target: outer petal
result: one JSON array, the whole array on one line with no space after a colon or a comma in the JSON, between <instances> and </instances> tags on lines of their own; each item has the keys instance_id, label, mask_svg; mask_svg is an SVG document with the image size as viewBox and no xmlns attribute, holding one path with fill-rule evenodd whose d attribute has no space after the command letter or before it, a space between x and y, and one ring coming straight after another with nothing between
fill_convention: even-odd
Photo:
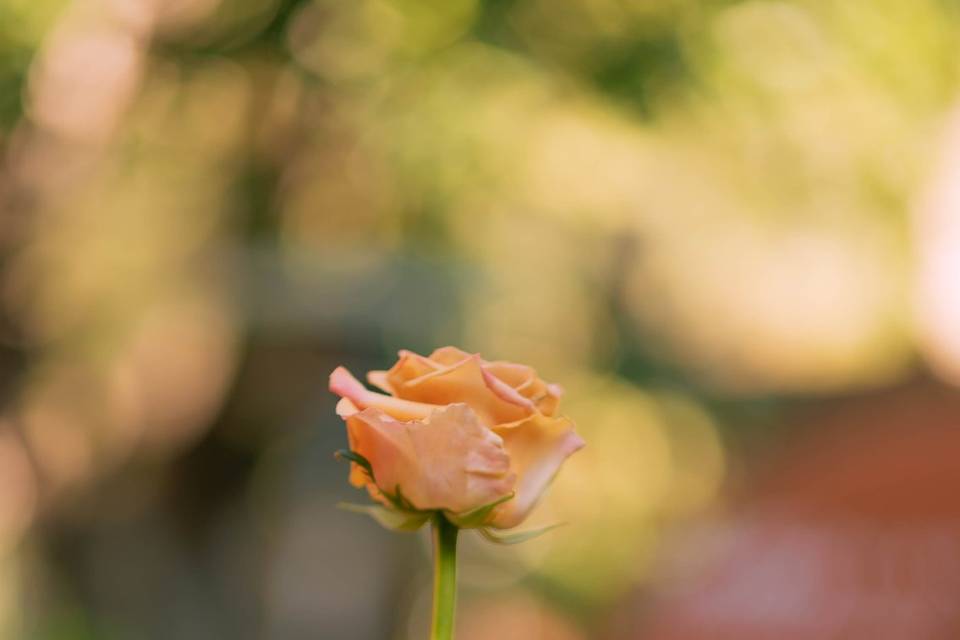
<instances>
[{"instance_id":1,"label":"outer petal","mask_svg":"<svg viewBox=\"0 0 960 640\"><path fill-rule=\"evenodd\" d=\"M364 409L369 408L376 408L399 420L412 420L426 418L437 406L395 398L370 391L360 382L344 367L339 367L332 372L329 382L329 389L344 398L348 398L356 407Z\"/></svg>"},{"instance_id":2,"label":"outer petal","mask_svg":"<svg viewBox=\"0 0 960 640\"><path fill-rule=\"evenodd\" d=\"M510 457L511 468L518 476L515 498L498 507L491 524L497 528L510 528L518 525L526 518L556 474L564 460L583 446L585 442L575 433L572 421L564 417L552 417L536 414L525 420L512 424L495 427L495 431L503 437L505 447Z\"/></svg>"},{"instance_id":3,"label":"outer petal","mask_svg":"<svg viewBox=\"0 0 960 640\"><path fill-rule=\"evenodd\" d=\"M336 407L336 412L338 416L349 422L350 417L360 412L360 409L347 398L341 398ZM368 482L368 478L366 472L360 466L355 463L351 463L351 468L349 478L350 483L354 486L360 488L364 487ZM351 436L351 431L348 427L348 440L351 451L358 451L358 445Z\"/></svg>"},{"instance_id":4,"label":"outer petal","mask_svg":"<svg viewBox=\"0 0 960 640\"><path fill-rule=\"evenodd\" d=\"M402 399L440 405L462 402L472 407L486 424L493 425L521 420L537 410L533 403L514 391L500 380L484 371L481 358L476 355L469 355L454 364L444 366L416 378L404 381L390 379L395 395Z\"/></svg>"},{"instance_id":5,"label":"outer petal","mask_svg":"<svg viewBox=\"0 0 960 640\"><path fill-rule=\"evenodd\" d=\"M399 488L407 499L418 509L445 509L455 512L469 511L508 495L513 491L516 477L510 470L510 461L500 437L481 424L475 413L466 404L455 404L435 411L424 421L400 422L376 409L366 409L347 417L351 447L370 461L380 491L395 494ZM372 492L375 497L384 498L377 492Z\"/></svg>"}]
</instances>

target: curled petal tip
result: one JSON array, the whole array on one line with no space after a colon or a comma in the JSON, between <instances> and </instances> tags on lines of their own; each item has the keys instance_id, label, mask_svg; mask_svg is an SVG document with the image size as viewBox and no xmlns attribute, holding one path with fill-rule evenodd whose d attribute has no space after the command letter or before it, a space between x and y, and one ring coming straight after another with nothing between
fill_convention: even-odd
<instances>
[{"instance_id":1,"label":"curled petal tip","mask_svg":"<svg viewBox=\"0 0 960 640\"><path fill-rule=\"evenodd\" d=\"M329 390L332 392L345 398L356 399L363 396L367 391L365 387L343 366L338 366L331 374L329 380Z\"/></svg>"},{"instance_id":2,"label":"curled petal tip","mask_svg":"<svg viewBox=\"0 0 960 640\"><path fill-rule=\"evenodd\" d=\"M331 373L329 387L332 392L351 401L359 409L378 408L397 420L423 419L437 406L428 404L403 400L375 392L369 390L344 367L340 366Z\"/></svg>"},{"instance_id":3,"label":"curled petal tip","mask_svg":"<svg viewBox=\"0 0 960 640\"><path fill-rule=\"evenodd\" d=\"M336 414L342 418L345 418L353 415L359 412L360 410L350 399L343 397L338 402L336 406Z\"/></svg>"}]
</instances>

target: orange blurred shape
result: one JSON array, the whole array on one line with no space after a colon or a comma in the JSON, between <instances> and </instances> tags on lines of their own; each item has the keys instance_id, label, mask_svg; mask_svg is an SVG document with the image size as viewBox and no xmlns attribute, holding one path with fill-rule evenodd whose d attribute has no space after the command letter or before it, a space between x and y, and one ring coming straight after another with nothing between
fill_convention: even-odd
<instances>
[{"instance_id":1,"label":"orange blurred shape","mask_svg":"<svg viewBox=\"0 0 960 640\"><path fill-rule=\"evenodd\" d=\"M457 637L461 640L489 640L493 638L500 640L585 640L585 636L558 613L548 608L533 598L525 595L516 594L511 597L489 601L484 601L464 608L458 621Z\"/></svg>"},{"instance_id":2,"label":"orange blurred shape","mask_svg":"<svg viewBox=\"0 0 960 640\"><path fill-rule=\"evenodd\" d=\"M79 402L81 394L68 392L58 381L36 392L21 412L20 420L30 452L35 461L43 480L45 494L52 493L85 480L94 468L94 454L92 441L88 431L88 423L77 416L82 410Z\"/></svg>"},{"instance_id":3,"label":"orange blurred shape","mask_svg":"<svg viewBox=\"0 0 960 640\"><path fill-rule=\"evenodd\" d=\"M36 508L37 494L37 486L36 477L22 442L14 435L8 424L0 424L0 558L17 543L29 524Z\"/></svg>"},{"instance_id":4,"label":"orange blurred shape","mask_svg":"<svg viewBox=\"0 0 960 640\"><path fill-rule=\"evenodd\" d=\"M804 437L790 449L772 459L771 469L753 474L748 490L727 520L693 532L689 539L674 541L671 557L650 598L626 606L614 637L656 640L852 639L929 640L960 637L960 471L960 395L925 382L911 387L833 404L803 424Z\"/></svg>"},{"instance_id":5,"label":"orange blurred shape","mask_svg":"<svg viewBox=\"0 0 960 640\"><path fill-rule=\"evenodd\" d=\"M32 70L29 93L30 113L39 124L69 139L88 142L97 141L112 133L133 94L141 72L143 45L135 36L118 29L96 26L79 28L63 28L48 41L38 63Z\"/></svg>"},{"instance_id":6,"label":"orange blurred shape","mask_svg":"<svg viewBox=\"0 0 960 640\"><path fill-rule=\"evenodd\" d=\"M128 349L117 361L119 379L128 385L117 387L130 395L121 405L131 420L135 415L142 420L142 445L163 451L179 447L204 430L220 406L235 365L235 331L226 309L212 300L186 300L160 307L147 317L133 337Z\"/></svg>"},{"instance_id":7,"label":"orange blurred shape","mask_svg":"<svg viewBox=\"0 0 960 640\"><path fill-rule=\"evenodd\" d=\"M188 444L208 427L225 394L235 366L235 330L226 310L211 297L206 300L180 300L162 305L149 312L109 357L102 356L97 363L50 364L37 372L25 392L16 419L43 484L44 499L50 499L67 489L76 488L121 464L133 454L166 457ZM0 512L0 543L3 525Z\"/></svg>"}]
</instances>

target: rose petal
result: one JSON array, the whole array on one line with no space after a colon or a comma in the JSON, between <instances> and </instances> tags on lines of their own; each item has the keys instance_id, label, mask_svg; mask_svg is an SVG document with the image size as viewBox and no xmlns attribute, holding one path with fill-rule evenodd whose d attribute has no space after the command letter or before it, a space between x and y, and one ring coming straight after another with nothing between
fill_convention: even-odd
<instances>
[{"instance_id":1,"label":"rose petal","mask_svg":"<svg viewBox=\"0 0 960 640\"><path fill-rule=\"evenodd\" d=\"M450 346L436 348L429 357L430 360L440 365L444 365L449 366L457 363L472 355L456 347Z\"/></svg>"},{"instance_id":2,"label":"rose petal","mask_svg":"<svg viewBox=\"0 0 960 640\"><path fill-rule=\"evenodd\" d=\"M349 398L341 398L338 402L335 409L337 415L342 418L346 418L360 411L360 408L355 405Z\"/></svg>"},{"instance_id":3,"label":"rose petal","mask_svg":"<svg viewBox=\"0 0 960 640\"><path fill-rule=\"evenodd\" d=\"M336 414L345 420L352 416L361 410L347 398L341 398L336 405ZM355 463L351 463L349 481L353 486L362 487L367 484L367 475L364 469L359 465ZM356 451L356 444L352 439L348 429L348 435L349 447L351 451Z\"/></svg>"},{"instance_id":4,"label":"rose petal","mask_svg":"<svg viewBox=\"0 0 960 640\"><path fill-rule=\"evenodd\" d=\"M532 403L513 391L493 376L485 374L480 356L469 355L458 362L433 371L417 378L394 385L396 396L403 399L439 405L464 402L474 409L485 423L491 426L522 419L536 410Z\"/></svg>"},{"instance_id":5,"label":"rose petal","mask_svg":"<svg viewBox=\"0 0 960 640\"><path fill-rule=\"evenodd\" d=\"M536 374L532 367L511 362L499 361L486 362L485 368L512 387L520 391L528 387L536 381Z\"/></svg>"},{"instance_id":6,"label":"rose petal","mask_svg":"<svg viewBox=\"0 0 960 640\"><path fill-rule=\"evenodd\" d=\"M353 404L362 409L371 408L379 409L399 420L425 419L437 406L400 399L370 391L344 367L337 367L330 376L329 385L330 391L350 400Z\"/></svg>"},{"instance_id":7,"label":"rose petal","mask_svg":"<svg viewBox=\"0 0 960 640\"><path fill-rule=\"evenodd\" d=\"M529 401L535 404L539 411L547 415L552 415L556 413L563 390L559 385L545 383L539 376L534 369L529 366L500 361L496 361L484 364L484 369L489 373L495 376Z\"/></svg>"},{"instance_id":8,"label":"rose petal","mask_svg":"<svg viewBox=\"0 0 960 640\"><path fill-rule=\"evenodd\" d=\"M406 499L419 509L446 509L457 513L471 510L494 501L512 493L516 477L510 470L510 461L500 437L482 424L476 414L466 404L454 404L435 411L424 421L399 422L377 409L366 409L349 417L347 421L351 448L371 462L379 491L395 494L399 488ZM387 502L379 492L372 492L374 496Z\"/></svg>"},{"instance_id":9,"label":"rose petal","mask_svg":"<svg viewBox=\"0 0 960 640\"><path fill-rule=\"evenodd\" d=\"M400 350L398 354L398 360L389 371L385 372L384 379L389 388L376 384L381 388L390 393L394 393L396 388L406 382L424 375L441 367L439 363L434 362L430 359L408 350Z\"/></svg>"},{"instance_id":10,"label":"rose petal","mask_svg":"<svg viewBox=\"0 0 960 640\"><path fill-rule=\"evenodd\" d=\"M376 370L372 371L369 371L366 376L368 383L376 387L389 394L393 394L394 390L392 385L389 380L389 372L380 370Z\"/></svg>"},{"instance_id":11,"label":"rose petal","mask_svg":"<svg viewBox=\"0 0 960 640\"><path fill-rule=\"evenodd\" d=\"M518 525L527 517L558 471L564 460L586 444L575 432L573 422L564 417L552 417L536 414L525 420L495 427L494 431L503 438L505 448L510 457L511 468L517 475L516 496L498 508L491 524L497 528L510 528Z\"/></svg>"},{"instance_id":12,"label":"rose petal","mask_svg":"<svg viewBox=\"0 0 960 640\"><path fill-rule=\"evenodd\" d=\"M527 408L531 412L536 410L535 404L515 390L481 365L481 372L487 386L498 396L502 399L510 403Z\"/></svg>"}]
</instances>

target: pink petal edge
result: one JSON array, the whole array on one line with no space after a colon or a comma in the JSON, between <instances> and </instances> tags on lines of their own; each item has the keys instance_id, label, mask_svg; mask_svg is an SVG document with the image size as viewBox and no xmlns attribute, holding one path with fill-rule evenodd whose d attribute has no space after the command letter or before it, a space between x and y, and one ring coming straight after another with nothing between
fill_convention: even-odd
<instances>
[{"instance_id":1,"label":"pink petal edge","mask_svg":"<svg viewBox=\"0 0 960 640\"><path fill-rule=\"evenodd\" d=\"M405 420L422 419L430 415L432 411L440 407L435 405L404 400L378 393L369 390L344 367L339 366L330 374L329 389L334 393L348 399L360 409L373 408L381 410L385 413L397 419Z\"/></svg>"}]
</instances>

